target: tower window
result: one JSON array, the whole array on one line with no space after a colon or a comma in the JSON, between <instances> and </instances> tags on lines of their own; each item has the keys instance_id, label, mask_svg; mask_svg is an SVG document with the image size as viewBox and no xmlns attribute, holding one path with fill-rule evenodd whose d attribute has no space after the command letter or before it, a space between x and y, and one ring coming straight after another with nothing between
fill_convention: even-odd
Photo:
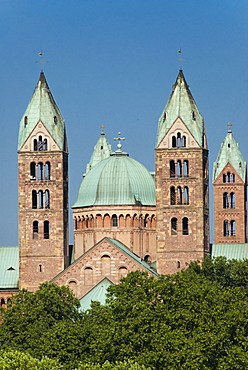
<instances>
[{"instance_id":1,"label":"tower window","mask_svg":"<svg viewBox=\"0 0 248 370\"><path fill-rule=\"evenodd\" d=\"M35 162L31 162L30 165L30 179L32 180L36 180L36 166Z\"/></svg>"},{"instance_id":2,"label":"tower window","mask_svg":"<svg viewBox=\"0 0 248 370\"><path fill-rule=\"evenodd\" d=\"M236 222L233 220L231 220L230 223L230 234L231 236L235 236L236 234Z\"/></svg>"},{"instance_id":3,"label":"tower window","mask_svg":"<svg viewBox=\"0 0 248 370\"><path fill-rule=\"evenodd\" d=\"M43 150L46 151L47 149L47 139L44 139L43 146Z\"/></svg>"},{"instance_id":4,"label":"tower window","mask_svg":"<svg viewBox=\"0 0 248 370\"><path fill-rule=\"evenodd\" d=\"M36 190L33 190L32 193L32 207L33 209L37 209L37 194Z\"/></svg>"},{"instance_id":5,"label":"tower window","mask_svg":"<svg viewBox=\"0 0 248 370\"><path fill-rule=\"evenodd\" d=\"M43 164L44 163L40 162L38 164L38 180L43 180Z\"/></svg>"},{"instance_id":6,"label":"tower window","mask_svg":"<svg viewBox=\"0 0 248 370\"><path fill-rule=\"evenodd\" d=\"M177 267L179 270L180 266L180 261L177 261Z\"/></svg>"},{"instance_id":7,"label":"tower window","mask_svg":"<svg viewBox=\"0 0 248 370\"><path fill-rule=\"evenodd\" d=\"M50 228L49 221L44 221L44 239L49 239L50 237Z\"/></svg>"},{"instance_id":8,"label":"tower window","mask_svg":"<svg viewBox=\"0 0 248 370\"><path fill-rule=\"evenodd\" d=\"M176 137L174 136L172 136L172 146L174 149L177 145L176 144Z\"/></svg>"},{"instance_id":9,"label":"tower window","mask_svg":"<svg viewBox=\"0 0 248 370\"><path fill-rule=\"evenodd\" d=\"M171 221L171 235L177 235L177 218L172 218Z\"/></svg>"},{"instance_id":10,"label":"tower window","mask_svg":"<svg viewBox=\"0 0 248 370\"><path fill-rule=\"evenodd\" d=\"M231 174L231 178L230 178L232 183L236 182L235 181L235 174Z\"/></svg>"},{"instance_id":11,"label":"tower window","mask_svg":"<svg viewBox=\"0 0 248 370\"><path fill-rule=\"evenodd\" d=\"M183 235L188 235L189 231L188 230L188 219L189 218L185 217L182 219L182 223Z\"/></svg>"},{"instance_id":12,"label":"tower window","mask_svg":"<svg viewBox=\"0 0 248 370\"><path fill-rule=\"evenodd\" d=\"M57 123L57 116L54 116L54 123Z\"/></svg>"},{"instance_id":13,"label":"tower window","mask_svg":"<svg viewBox=\"0 0 248 370\"><path fill-rule=\"evenodd\" d=\"M170 177L175 177L175 164L174 160L171 160L170 163Z\"/></svg>"},{"instance_id":14,"label":"tower window","mask_svg":"<svg viewBox=\"0 0 248 370\"><path fill-rule=\"evenodd\" d=\"M225 236L229 236L229 234L228 221L225 220L223 223L223 227L224 231L223 229L223 235Z\"/></svg>"},{"instance_id":15,"label":"tower window","mask_svg":"<svg viewBox=\"0 0 248 370\"><path fill-rule=\"evenodd\" d=\"M235 193L232 192L230 195L230 208L235 208Z\"/></svg>"},{"instance_id":16,"label":"tower window","mask_svg":"<svg viewBox=\"0 0 248 370\"><path fill-rule=\"evenodd\" d=\"M189 176L188 171L189 173L188 168L188 160L184 160L183 165L183 171L184 177L188 177Z\"/></svg>"},{"instance_id":17,"label":"tower window","mask_svg":"<svg viewBox=\"0 0 248 370\"><path fill-rule=\"evenodd\" d=\"M43 265L39 264L39 272L42 272L42 266Z\"/></svg>"},{"instance_id":18,"label":"tower window","mask_svg":"<svg viewBox=\"0 0 248 370\"><path fill-rule=\"evenodd\" d=\"M177 177L181 177L182 175L181 161L179 159L177 162Z\"/></svg>"},{"instance_id":19,"label":"tower window","mask_svg":"<svg viewBox=\"0 0 248 370\"><path fill-rule=\"evenodd\" d=\"M46 162L45 167L45 178L46 180L50 180L50 162Z\"/></svg>"},{"instance_id":20,"label":"tower window","mask_svg":"<svg viewBox=\"0 0 248 370\"><path fill-rule=\"evenodd\" d=\"M33 144L33 150L35 151L39 150L38 149L37 139L34 139Z\"/></svg>"},{"instance_id":21,"label":"tower window","mask_svg":"<svg viewBox=\"0 0 248 370\"><path fill-rule=\"evenodd\" d=\"M34 221L33 224L33 239L38 239L38 231L39 233L38 228L38 221Z\"/></svg>"},{"instance_id":22,"label":"tower window","mask_svg":"<svg viewBox=\"0 0 248 370\"><path fill-rule=\"evenodd\" d=\"M175 187L173 185L170 189L170 195L171 205L175 205L176 203L175 191Z\"/></svg>"},{"instance_id":23,"label":"tower window","mask_svg":"<svg viewBox=\"0 0 248 370\"><path fill-rule=\"evenodd\" d=\"M181 134L179 133L177 133L177 146L178 148L181 147Z\"/></svg>"},{"instance_id":24,"label":"tower window","mask_svg":"<svg viewBox=\"0 0 248 370\"><path fill-rule=\"evenodd\" d=\"M187 205L189 204L189 194L188 187L184 187L184 204Z\"/></svg>"},{"instance_id":25,"label":"tower window","mask_svg":"<svg viewBox=\"0 0 248 370\"><path fill-rule=\"evenodd\" d=\"M42 136L39 136L38 141L38 150L41 151L43 150L43 147Z\"/></svg>"},{"instance_id":26,"label":"tower window","mask_svg":"<svg viewBox=\"0 0 248 370\"><path fill-rule=\"evenodd\" d=\"M182 147L186 147L186 136L183 136L182 139Z\"/></svg>"},{"instance_id":27,"label":"tower window","mask_svg":"<svg viewBox=\"0 0 248 370\"><path fill-rule=\"evenodd\" d=\"M226 191L223 195L223 207L224 209L229 208L229 205L228 194Z\"/></svg>"},{"instance_id":28,"label":"tower window","mask_svg":"<svg viewBox=\"0 0 248 370\"><path fill-rule=\"evenodd\" d=\"M50 195L49 190L45 190L45 207L46 209L50 209Z\"/></svg>"},{"instance_id":29,"label":"tower window","mask_svg":"<svg viewBox=\"0 0 248 370\"><path fill-rule=\"evenodd\" d=\"M43 191L41 190L38 191L39 201L39 208L42 209L43 209Z\"/></svg>"},{"instance_id":30,"label":"tower window","mask_svg":"<svg viewBox=\"0 0 248 370\"><path fill-rule=\"evenodd\" d=\"M182 203L182 190L180 186L177 188L177 204L181 205Z\"/></svg>"},{"instance_id":31,"label":"tower window","mask_svg":"<svg viewBox=\"0 0 248 370\"><path fill-rule=\"evenodd\" d=\"M192 113L192 119L195 120L196 118L196 114L194 110Z\"/></svg>"},{"instance_id":32,"label":"tower window","mask_svg":"<svg viewBox=\"0 0 248 370\"><path fill-rule=\"evenodd\" d=\"M26 115L24 118L24 125L26 126L28 122L28 117Z\"/></svg>"}]
</instances>

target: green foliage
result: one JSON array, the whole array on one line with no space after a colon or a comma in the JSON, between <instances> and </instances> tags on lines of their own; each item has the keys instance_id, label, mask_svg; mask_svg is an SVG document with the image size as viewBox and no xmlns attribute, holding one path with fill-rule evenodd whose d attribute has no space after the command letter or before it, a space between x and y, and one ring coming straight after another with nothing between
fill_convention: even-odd
<instances>
[{"instance_id":1,"label":"green foliage","mask_svg":"<svg viewBox=\"0 0 248 370\"><path fill-rule=\"evenodd\" d=\"M66 370L123 369L139 370L143 369L190 370L239 370L248 368L248 308L247 291L248 261L229 261L219 258L214 260L206 259L202 265L193 262L186 271L170 276L162 276L156 279L138 271L131 273L118 285L111 286L108 291L107 304L103 306L94 302L91 309L80 316L76 308L78 302L68 288L45 284L35 293L23 291L14 299L4 313L3 323L0 327L0 343L5 348L17 348L23 351L27 351L35 357L41 358L45 356L58 360Z\"/></svg>"},{"instance_id":2,"label":"green foliage","mask_svg":"<svg viewBox=\"0 0 248 370\"><path fill-rule=\"evenodd\" d=\"M64 368L59 364L57 360L52 360L46 357L44 357L40 360L34 358L28 354L17 351L6 351L0 350L0 370L59 370Z\"/></svg>"}]
</instances>

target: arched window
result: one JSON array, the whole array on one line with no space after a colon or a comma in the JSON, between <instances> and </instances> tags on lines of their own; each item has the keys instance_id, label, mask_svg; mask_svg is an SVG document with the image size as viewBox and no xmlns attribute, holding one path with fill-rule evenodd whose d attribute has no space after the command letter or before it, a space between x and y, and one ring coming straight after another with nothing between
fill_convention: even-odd
<instances>
[{"instance_id":1,"label":"arched window","mask_svg":"<svg viewBox=\"0 0 248 370\"><path fill-rule=\"evenodd\" d=\"M175 187L173 185L170 189L170 193L171 205L175 205L176 203L175 191Z\"/></svg>"},{"instance_id":2,"label":"arched window","mask_svg":"<svg viewBox=\"0 0 248 370\"><path fill-rule=\"evenodd\" d=\"M183 171L184 177L188 177L189 176L188 165L188 160L184 160L183 165Z\"/></svg>"},{"instance_id":3,"label":"arched window","mask_svg":"<svg viewBox=\"0 0 248 370\"><path fill-rule=\"evenodd\" d=\"M223 195L223 207L224 209L229 208L229 205L228 194L226 191Z\"/></svg>"},{"instance_id":4,"label":"arched window","mask_svg":"<svg viewBox=\"0 0 248 370\"><path fill-rule=\"evenodd\" d=\"M177 146L176 141L176 137L174 136L172 136L172 147L175 148Z\"/></svg>"},{"instance_id":5,"label":"arched window","mask_svg":"<svg viewBox=\"0 0 248 370\"><path fill-rule=\"evenodd\" d=\"M181 133L177 133L177 147L180 148L181 146Z\"/></svg>"},{"instance_id":6,"label":"arched window","mask_svg":"<svg viewBox=\"0 0 248 370\"><path fill-rule=\"evenodd\" d=\"M43 180L43 164L44 163L40 162L38 164L38 180Z\"/></svg>"},{"instance_id":7,"label":"arched window","mask_svg":"<svg viewBox=\"0 0 248 370\"><path fill-rule=\"evenodd\" d=\"M235 174L231 174L231 182L234 183L235 181Z\"/></svg>"},{"instance_id":8,"label":"arched window","mask_svg":"<svg viewBox=\"0 0 248 370\"><path fill-rule=\"evenodd\" d=\"M182 190L180 186L177 188L177 204L181 205L182 203Z\"/></svg>"},{"instance_id":9,"label":"arched window","mask_svg":"<svg viewBox=\"0 0 248 370\"><path fill-rule=\"evenodd\" d=\"M5 305L5 301L4 298L1 298L1 304L0 302L1 307Z\"/></svg>"},{"instance_id":10,"label":"arched window","mask_svg":"<svg viewBox=\"0 0 248 370\"><path fill-rule=\"evenodd\" d=\"M42 209L43 209L43 191L41 190L38 191L39 203L39 208Z\"/></svg>"},{"instance_id":11,"label":"arched window","mask_svg":"<svg viewBox=\"0 0 248 370\"><path fill-rule=\"evenodd\" d=\"M85 285L92 285L93 283L93 269L90 267L86 267L84 270L84 279Z\"/></svg>"},{"instance_id":12,"label":"arched window","mask_svg":"<svg viewBox=\"0 0 248 370\"><path fill-rule=\"evenodd\" d=\"M33 209L37 209L37 192L38 191L34 190L32 192L32 207Z\"/></svg>"},{"instance_id":13,"label":"arched window","mask_svg":"<svg viewBox=\"0 0 248 370\"><path fill-rule=\"evenodd\" d=\"M38 150L41 151L43 150L43 147L42 136L39 136L38 141Z\"/></svg>"},{"instance_id":14,"label":"arched window","mask_svg":"<svg viewBox=\"0 0 248 370\"><path fill-rule=\"evenodd\" d=\"M44 239L49 239L50 237L50 228L49 221L44 221Z\"/></svg>"},{"instance_id":15,"label":"arched window","mask_svg":"<svg viewBox=\"0 0 248 370\"><path fill-rule=\"evenodd\" d=\"M177 235L177 218L172 218L171 221L171 235Z\"/></svg>"},{"instance_id":16,"label":"arched window","mask_svg":"<svg viewBox=\"0 0 248 370\"><path fill-rule=\"evenodd\" d=\"M228 221L225 220L223 223L223 235L225 236L229 236L229 234Z\"/></svg>"},{"instance_id":17,"label":"arched window","mask_svg":"<svg viewBox=\"0 0 248 370\"><path fill-rule=\"evenodd\" d=\"M189 194L188 187L184 187L184 204L187 205L189 204Z\"/></svg>"},{"instance_id":18,"label":"arched window","mask_svg":"<svg viewBox=\"0 0 248 370\"><path fill-rule=\"evenodd\" d=\"M54 123L57 123L57 116L54 116Z\"/></svg>"},{"instance_id":19,"label":"arched window","mask_svg":"<svg viewBox=\"0 0 248 370\"><path fill-rule=\"evenodd\" d=\"M181 160L178 160L177 163L177 167L176 171L177 173L177 177L181 177L182 175Z\"/></svg>"},{"instance_id":20,"label":"arched window","mask_svg":"<svg viewBox=\"0 0 248 370\"><path fill-rule=\"evenodd\" d=\"M38 234L39 230L38 229L38 221L34 221L33 224L33 239L38 239Z\"/></svg>"},{"instance_id":21,"label":"arched window","mask_svg":"<svg viewBox=\"0 0 248 370\"><path fill-rule=\"evenodd\" d=\"M127 268L123 266L124 267L120 267L119 270L119 279L123 278L121 277L126 277L128 273L128 272Z\"/></svg>"},{"instance_id":22,"label":"arched window","mask_svg":"<svg viewBox=\"0 0 248 370\"><path fill-rule=\"evenodd\" d=\"M112 226L114 227L118 227L118 220L117 215L113 214L115 215L112 215Z\"/></svg>"},{"instance_id":23,"label":"arched window","mask_svg":"<svg viewBox=\"0 0 248 370\"><path fill-rule=\"evenodd\" d=\"M101 261L102 275L110 275L111 271L111 260L110 256L106 255L105 255L101 257Z\"/></svg>"},{"instance_id":24,"label":"arched window","mask_svg":"<svg viewBox=\"0 0 248 370\"><path fill-rule=\"evenodd\" d=\"M44 139L43 146L43 150L46 151L47 149L47 139Z\"/></svg>"},{"instance_id":25,"label":"arched window","mask_svg":"<svg viewBox=\"0 0 248 370\"><path fill-rule=\"evenodd\" d=\"M223 174L223 183L226 183L226 174Z\"/></svg>"},{"instance_id":26,"label":"arched window","mask_svg":"<svg viewBox=\"0 0 248 370\"><path fill-rule=\"evenodd\" d=\"M177 261L177 267L179 270L180 266L180 261Z\"/></svg>"},{"instance_id":27,"label":"arched window","mask_svg":"<svg viewBox=\"0 0 248 370\"><path fill-rule=\"evenodd\" d=\"M186 136L183 136L182 139L182 147L186 147Z\"/></svg>"},{"instance_id":28,"label":"arched window","mask_svg":"<svg viewBox=\"0 0 248 370\"><path fill-rule=\"evenodd\" d=\"M40 263L38 267L40 273L41 271L42 273L42 265Z\"/></svg>"},{"instance_id":29,"label":"arched window","mask_svg":"<svg viewBox=\"0 0 248 370\"><path fill-rule=\"evenodd\" d=\"M228 172L226 178L226 182L230 183L231 181L231 176L230 172Z\"/></svg>"},{"instance_id":30,"label":"arched window","mask_svg":"<svg viewBox=\"0 0 248 370\"><path fill-rule=\"evenodd\" d=\"M70 281L69 283L69 287L73 292L76 297L77 294L77 282L75 281Z\"/></svg>"},{"instance_id":31,"label":"arched window","mask_svg":"<svg viewBox=\"0 0 248 370\"><path fill-rule=\"evenodd\" d=\"M33 144L33 150L35 151L39 150L38 149L37 139L34 139Z\"/></svg>"},{"instance_id":32,"label":"arched window","mask_svg":"<svg viewBox=\"0 0 248 370\"><path fill-rule=\"evenodd\" d=\"M35 162L31 162L30 165L30 179L32 180L36 180L36 166Z\"/></svg>"},{"instance_id":33,"label":"arched window","mask_svg":"<svg viewBox=\"0 0 248 370\"><path fill-rule=\"evenodd\" d=\"M188 230L188 219L189 218L185 217L182 219L182 223L183 235L188 235L189 231Z\"/></svg>"},{"instance_id":34,"label":"arched window","mask_svg":"<svg viewBox=\"0 0 248 370\"><path fill-rule=\"evenodd\" d=\"M175 177L175 164L174 160L171 160L170 163L170 177Z\"/></svg>"},{"instance_id":35,"label":"arched window","mask_svg":"<svg viewBox=\"0 0 248 370\"><path fill-rule=\"evenodd\" d=\"M231 192L233 193L230 193L230 208L235 208L235 193Z\"/></svg>"},{"instance_id":36,"label":"arched window","mask_svg":"<svg viewBox=\"0 0 248 370\"><path fill-rule=\"evenodd\" d=\"M50 209L50 195L49 190L45 190L45 207L46 209Z\"/></svg>"},{"instance_id":37,"label":"arched window","mask_svg":"<svg viewBox=\"0 0 248 370\"><path fill-rule=\"evenodd\" d=\"M235 236L236 234L236 222L233 220L231 220L230 223L230 234L231 236Z\"/></svg>"},{"instance_id":38,"label":"arched window","mask_svg":"<svg viewBox=\"0 0 248 370\"><path fill-rule=\"evenodd\" d=\"M45 178L46 180L50 180L50 162L46 162L45 167Z\"/></svg>"}]
</instances>

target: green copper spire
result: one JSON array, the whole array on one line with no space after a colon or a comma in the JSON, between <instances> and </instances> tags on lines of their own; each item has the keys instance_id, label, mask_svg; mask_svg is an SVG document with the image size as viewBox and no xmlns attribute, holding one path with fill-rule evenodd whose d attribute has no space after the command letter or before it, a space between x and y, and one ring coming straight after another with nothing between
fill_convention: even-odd
<instances>
[{"instance_id":1,"label":"green copper spire","mask_svg":"<svg viewBox=\"0 0 248 370\"><path fill-rule=\"evenodd\" d=\"M38 82L31 99L25 112L22 118L20 123L18 143L18 149L19 151L39 121L41 121L44 125L60 148L62 150L67 150L66 134L65 129L65 123L63 118L58 108L50 90L46 80L43 72L41 72Z\"/></svg>"},{"instance_id":2,"label":"green copper spire","mask_svg":"<svg viewBox=\"0 0 248 370\"><path fill-rule=\"evenodd\" d=\"M92 154L89 162L86 167L86 174L98 163L102 160L108 158L112 152L111 147L105 135L104 130L105 126L101 126L102 131L99 139L94 147L94 150Z\"/></svg>"},{"instance_id":3,"label":"green copper spire","mask_svg":"<svg viewBox=\"0 0 248 370\"><path fill-rule=\"evenodd\" d=\"M175 85L173 85L172 92L159 120L158 124L158 128L156 146L158 146L161 141L170 128L179 116L191 133L200 146L200 147L204 147L206 141L204 139L205 134L204 129L204 121L202 116L197 106L191 93L188 85L186 81L182 70L180 70L176 80Z\"/></svg>"},{"instance_id":4,"label":"green copper spire","mask_svg":"<svg viewBox=\"0 0 248 370\"><path fill-rule=\"evenodd\" d=\"M226 165L230 163L234 169L238 174L243 181L246 182L246 163L239 148L239 146L234 137L231 130L231 124L228 124L228 132L224 140L221 145L218 155L213 167L213 182L214 182Z\"/></svg>"}]
</instances>

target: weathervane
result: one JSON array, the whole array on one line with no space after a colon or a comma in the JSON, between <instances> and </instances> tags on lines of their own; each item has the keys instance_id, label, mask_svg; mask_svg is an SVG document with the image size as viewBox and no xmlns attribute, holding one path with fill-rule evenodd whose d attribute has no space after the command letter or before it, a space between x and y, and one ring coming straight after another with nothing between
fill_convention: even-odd
<instances>
[{"instance_id":1,"label":"weathervane","mask_svg":"<svg viewBox=\"0 0 248 370\"><path fill-rule=\"evenodd\" d=\"M125 138L121 138L120 136L121 134L122 133L118 132L118 138L114 138L114 140L118 140L117 148L120 149L122 148L122 145L120 141L123 140L125 140Z\"/></svg>"},{"instance_id":2,"label":"weathervane","mask_svg":"<svg viewBox=\"0 0 248 370\"><path fill-rule=\"evenodd\" d=\"M41 67L41 72L43 72L43 68L45 63L48 63L48 61L45 61L43 58L44 53L42 51L39 53L38 54L40 58L40 60L35 62L38 63L39 63Z\"/></svg>"},{"instance_id":3,"label":"weathervane","mask_svg":"<svg viewBox=\"0 0 248 370\"><path fill-rule=\"evenodd\" d=\"M180 65L180 70L182 70L182 64L186 59L182 57L182 51L181 47L178 51L179 57L177 60L179 61Z\"/></svg>"}]
</instances>

